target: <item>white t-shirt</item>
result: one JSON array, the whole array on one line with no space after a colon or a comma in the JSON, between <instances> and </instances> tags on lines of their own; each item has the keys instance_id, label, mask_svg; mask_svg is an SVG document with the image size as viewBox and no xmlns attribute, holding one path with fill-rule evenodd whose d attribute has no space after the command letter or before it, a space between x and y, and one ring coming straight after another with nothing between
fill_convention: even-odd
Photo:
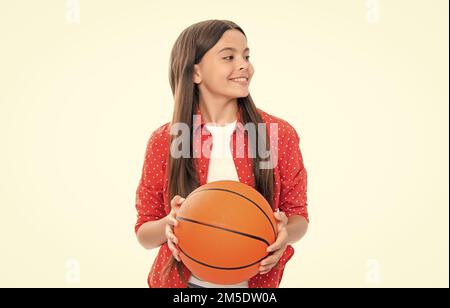
<instances>
[{"instance_id":1,"label":"white t-shirt","mask_svg":"<svg viewBox=\"0 0 450 308\"><path fill-rule=\"evenodd\" d=\"M234 163L231 151L231 137L235 127L237 120L234 121L223 126L218 126L211 124L206 124L207 129L211 132L212 138L212 151L211 149L208 171L207 183L220 180L232 180L239 181L238 175ZM244 281L240 283L229 285L224 285L211 283L201 280L193 275L192 274L188 282L201 286L209 288L248 288L248 281Z\"/></svg>"}]
</instances>

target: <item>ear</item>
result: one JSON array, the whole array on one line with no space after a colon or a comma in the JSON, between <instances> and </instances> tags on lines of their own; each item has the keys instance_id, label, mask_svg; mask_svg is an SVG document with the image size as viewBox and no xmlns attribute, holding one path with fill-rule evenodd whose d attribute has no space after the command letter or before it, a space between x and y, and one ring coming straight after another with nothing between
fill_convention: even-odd
<instances>
[{"instance_id":1,"label":"ear","mask_svg":"<svg viewBox=\"0 0 450 308\"><path fill-rule=\"evenodd\" d=\"M194 67L194 69L193 82L197 84L200 84L202 80L200 70L200 68L198 64L195 64Z\"/></svg>"}]
</instances>

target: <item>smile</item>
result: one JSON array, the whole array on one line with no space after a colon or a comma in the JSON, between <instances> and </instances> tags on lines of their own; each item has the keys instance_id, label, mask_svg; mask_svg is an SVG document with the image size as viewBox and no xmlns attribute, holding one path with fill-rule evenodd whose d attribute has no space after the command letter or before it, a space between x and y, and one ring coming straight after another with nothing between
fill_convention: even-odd
<instances>
[{"instance_id":1,"label":"smile","mask_svg":"<svg viewBox=\"0 0 450 308\"><path fill-rule=\"evenodd\" d=\"M244 85L248 84L248 79L246 78L236 78L235 79L231 79L229 80L242 84L246 84Z\"/></svg>"}]
</instances>

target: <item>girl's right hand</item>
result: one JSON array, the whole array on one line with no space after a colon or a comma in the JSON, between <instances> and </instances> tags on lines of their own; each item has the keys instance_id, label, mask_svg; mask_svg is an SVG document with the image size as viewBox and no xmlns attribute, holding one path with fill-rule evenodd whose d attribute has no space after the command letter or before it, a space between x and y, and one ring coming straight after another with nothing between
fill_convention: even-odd
<instances>
[{"instance_id":1,"label":"girl's right hand","mask_svg":"<svg viewBox=\"0 0 450 308\"><path fill-rule=\"evenodd\" d=\"M181 205L185 199L178 195L175 195L171 201L171 211L166 217L166 222L165 233L169 249L171 250L174 257L179 263L180 261L179 252L176 246L178 244L178 240L175 236L173 232L173 228L178 225L178 221L176 219L176 215Z\"/></svg>"}]
</instances>

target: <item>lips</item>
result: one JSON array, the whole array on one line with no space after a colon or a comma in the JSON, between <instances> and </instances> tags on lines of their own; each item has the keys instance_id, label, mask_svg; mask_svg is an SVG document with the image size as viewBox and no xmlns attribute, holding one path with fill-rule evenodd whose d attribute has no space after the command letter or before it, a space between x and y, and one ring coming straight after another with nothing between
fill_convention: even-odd
<instances>
[{"instance_id":1,"label":"lips","mask_svg":"<svg viewBox=\"0 0 450 308\"><path fill-rule=\"evenodd\" d=\"M248 80L248 76L246 75L240 75L242 76L238 76L230 78L230 80L238 79L241 78L241 79L244 78Z\"/></svg>"},{"instance_id":2,"label":"lips","mask_svg":"<svg viewBox=\"0 0 450 308\"><path fill-rule=\"evenodd\" d=\"M246 76L242 76L238 77L232 78L229 80L236 82L240 84L244 84L244 85L248 84L248 77Z\"/></svg>"}]
</instances>

